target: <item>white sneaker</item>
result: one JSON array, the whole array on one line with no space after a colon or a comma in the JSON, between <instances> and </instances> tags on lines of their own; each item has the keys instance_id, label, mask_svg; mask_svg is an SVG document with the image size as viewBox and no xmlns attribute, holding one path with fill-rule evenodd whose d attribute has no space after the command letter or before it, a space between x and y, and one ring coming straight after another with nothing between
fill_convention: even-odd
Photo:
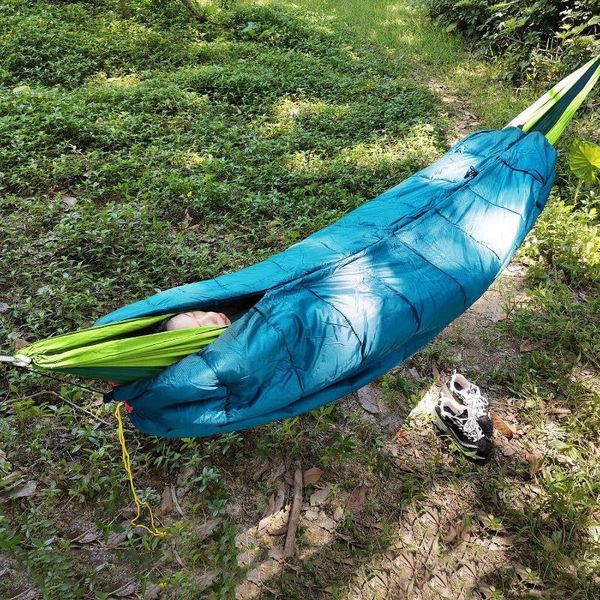
<instances>
[{"instance_id":1,"label":"white sneaker","mask_svg":"<svg viewBox=\"0 0 600 600\"><path fill-rule=\"evenodd\" d=\"M489 418L489 401L485 397L481 395L480 389L477 385L473 384L462 375L455 370L451 377L448 385L451 392L463 400L463 401L469 408L471 412L476 418L485 417Z\"/></svg>"},{"instance_id":2,"label":"white sneaker","mask_svg":"<svg viewBox=\"0 0 600 600\"><path fill-rule=\"evenodd\" d=\"M466 456L478 460L486 460L489 456L493 447L491 436L493 432L487 426L492 424L488 417L477 417L467 404L463 402L462 398L456 399L444 383L440 391L440 397L434 411L434 421L438 428L452 436L457 443L459 448Z\"/></svg>"}]
</instances>

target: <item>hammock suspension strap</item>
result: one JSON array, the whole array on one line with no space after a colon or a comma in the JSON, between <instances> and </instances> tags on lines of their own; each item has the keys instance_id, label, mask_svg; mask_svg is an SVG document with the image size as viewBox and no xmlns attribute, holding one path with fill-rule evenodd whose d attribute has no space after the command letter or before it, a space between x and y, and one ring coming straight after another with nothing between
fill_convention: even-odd
<instances>
[{"instance_id":1,"label":"hammock suspension strap","mask_svg":"<svg viewBox=\"0 0 600 600\"><path fill-rule=\"evenodd\" d=\"M32 362L30 358L21 354L17 354L13 356L7 355L0 355L0 362L4 362L13 364L13 366L20 367L28 367Z\"/></svg>"}]
</instances>

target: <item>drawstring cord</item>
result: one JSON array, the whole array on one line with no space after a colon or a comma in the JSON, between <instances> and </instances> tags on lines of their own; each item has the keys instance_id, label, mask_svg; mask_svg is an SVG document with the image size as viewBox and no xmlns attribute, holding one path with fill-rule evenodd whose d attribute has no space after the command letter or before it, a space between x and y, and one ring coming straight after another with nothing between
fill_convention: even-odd
<instances>
[{"instance_id":1,"label":"drawstring cord","mask_svg":"<svg viewBox=\"0 0 600 600\"><path fill-rule=\"evenodd\" d=\"M167 535L165 531L159 530L156 526L153 512L148 502L139 500L134 483L130 455L127 449L126 444L121 409L127 406L122 402L117 402L114 413L118 423L118 438L121 446L123 466L128 476L131 492L137 511L136 517L129 522L132 527L140 527L147 531L153 536L161 538ZM150 518L150 527L136 523L141 518L142 508L147 508Z\"/></svg>"},{"instance_id":2,"label":"drawstring cord","mask_svg":"<svg viewBox=\"0 0 600 600\"><path fill-rule=\"evenodd\" d=\"M22 368L28 371L49 379L71 386L79 388L89 392L105 395L105 391L100 389L87 386L54 376L42 371L39 371L31 367L32 362L31 358L21 354L17 354L13 356L5 355L0 355L0 363L7 363L11 366Z\"/></svg>"},{"instance_id":3,"label":"drawstring cord","mask_svg":"<svg viewBox=\"0 0 600 600\"><path fill-rule=\"evenodd\" d=\"M132 527L139 527L145 530L155 537L164 538L167 534L166 532L157 528L153 512L148 502L140 500L137 493L134 482L130 455L126 445L124 429L121 408L131 411L131 407L123 402L118 402L115 407L114 414L117 420L117 432L121 450L123 466L127 474L131 492L137 511L136 517L129 522ZM13 356L0 355L0 363L6 363L12 366L23 368L28 371L38 374L44 377L94 393L105 395L104 391L72 382L34 369L31 366L32 359L21 354L17 354ZM147 509L150 517L150 527L136 522L141 518L144 506Z\"/></svg>"}]
</instances>

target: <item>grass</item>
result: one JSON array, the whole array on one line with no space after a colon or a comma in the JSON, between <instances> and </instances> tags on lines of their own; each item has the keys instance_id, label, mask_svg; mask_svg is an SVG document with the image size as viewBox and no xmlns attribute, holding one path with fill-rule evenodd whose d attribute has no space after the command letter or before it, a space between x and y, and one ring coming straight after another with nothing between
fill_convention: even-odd
<instances>
[{"instance_id":1,"label":"grass","mask_svg":"<svg viewBox=\"0 0 600 600\"><path fill-rule=\"evenodd\" d=\"M416 2L320 0L244 3L225 11L208 2L206 22L193 20L180 2L130 1L131 18L120 16L117 3L7 1L0 6L0 237L2 248L0 346L8 354L18 339L29 341L84 326L115 307L165 288L235 270L266 257L327 224L437 158L447 147L465 106L486 126L502 126L535 93L518 94L495 80L502 66L485 64L467 54L460 41L429 23ZM0 494L23 489L29 480L38 483L34 494L0 504L0 596L9 598L33 586L46 598L104 597L133 581L141 595L161 592L165 598L232 597L246 572L236 535L258 521L273 489L266 476L255 479L255 470L300 458L305 466L321 466L336 502L366 482L375 491L361 516L345 515L337 538L269 584L288 598L347 597L355 577L371 581L376 564L394 544L402 518L428 504L437 485L459 488L473 484L480 492L470 509L492 513L476 534L488 542L500 527L515 539L509 564L480 583L499 597L523 597L540 589L549 597L593 598L597 592L598 462L597 458L598 382L598 240L594 190L584 189L573 204L574 186L563 165L554 201L520 254L529 267L532 296L493 329L494 346L525 340L537 345L534 353L511 356L515 369L482 372L483 381L511 391L532 448L547 448L541 469L532 476L526 465L503 464L480 471L458 456L451 463L430 431L417 446L427 467L404 472L388 449L390 432L347 402L252 431L204 440L161 440L127 433L140 492L159 512L167 485L175 486L185 517L174 511L160 515L171 534L166 542L143 536L129 527L127 478L121 468L115 429L59 400L83 405L112 425L111 413L90 393L6 369L0 384ZM428 378L416 383L404 373L387 375L383 384L394 417L404 418L427 389ZM470 337L463 329L455 340L437 340L410 363L425 375L433 364L449 369ZM460 102L451 110L431 88L434 80ZM592 136L594 119L585 116L573 130ZM568 407L571 416L557 423L548 410ZM208 535L201 526L217 518Z\"/></svg>"},{"instance_id":2,"label":"grass","mask_svg":"<svg viewBox=\"0 0 600 600\"><path fill-rule=\"evenodd\" d=\"M373 0L366 9L363 3L357 1L339 2L335 0L290 0L286 5L306 7L327 16L327 21L332 25L340 25L385 48L409 77L414 77L426 83L435 80L448 88L461 99L468 102L470 108L480 119L484 127L501 128L535 99L537 90L518 90L500 81L501 67L475 58L467 52L459 38L448 35L444 29L431 23L423 9L423 3L383 0Z\"/></svg>"}]
</instances>

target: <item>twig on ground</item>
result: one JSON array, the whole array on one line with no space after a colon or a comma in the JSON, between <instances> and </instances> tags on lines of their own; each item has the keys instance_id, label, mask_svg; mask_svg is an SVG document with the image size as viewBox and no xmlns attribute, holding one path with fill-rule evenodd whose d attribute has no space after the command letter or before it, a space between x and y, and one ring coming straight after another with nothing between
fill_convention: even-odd
<instances>
[{"instance_id":1,"label":"twig on ground","mask_svg":"<svg viewBox=\"0 0 600 600\"><path fill-rule=\"evenodd\" d=\"M295 549L295 543L296 533L299 521L302 502L303 474L300 463L298 463L296 467L294 478L294 493L293 502L289 519L286 538L284 548L284 558L290 558L293 556Z\"/></svg>"},{"instance_id":2,"label":"twig on ground","mask_svg":"<svg viewBox=\"0 0 600 600\"><path fill-rule=\"evenodd\" d=\"M176 493L175 486L171 485L169 486L172 500L175 507L180 516L185 517L185 515L178 500Z\"/></svg>"},{"instance_id":3,"label":"twig on ground","mask_svg":"<svg viewBox=\"0 0 600 600\"><path fill-rule=\"evenodd\" d=\"M13 401L17 401L33 399L40 396L47 395L53 396L59 399L63 402L67 404L76 410L84 413L107 426L111 427L111 424L83 407L76 404L70 401L62 396L56 392L49 390L44 390L28 396L14 399Z\"/></svg>"}]
</instances>

